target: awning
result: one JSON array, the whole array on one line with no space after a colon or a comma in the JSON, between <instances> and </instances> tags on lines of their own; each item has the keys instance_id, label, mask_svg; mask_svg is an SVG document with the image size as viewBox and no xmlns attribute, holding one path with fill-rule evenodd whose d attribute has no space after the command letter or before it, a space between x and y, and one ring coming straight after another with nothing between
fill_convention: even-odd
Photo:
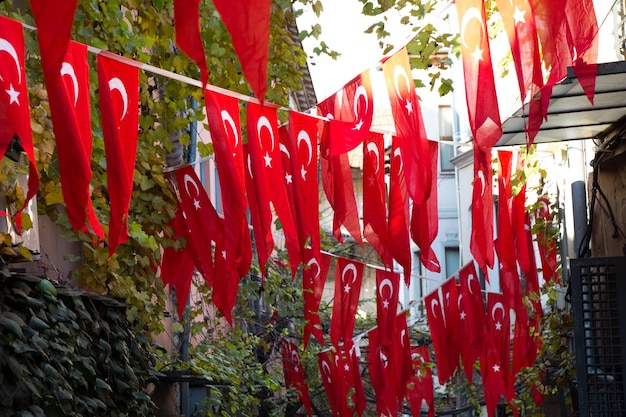
<instances>
[{"instance_id":1,"label":"awning","mask_svg":"<svg viewBox=\"0 0 626 417\"><path fill-rule=\"evenodd\" d=\"M534 143L542 143L586 139L602 136L604 132L610 130L613 125L626 123L626 61L615 62L598 64L598 68L594 101L594 106L589 102L571 68L568 68L568 76L562 81L554 86L548 110L548 116L541 126ZM524 108L520 108L510 117L504 121L503 128L504 134L495 146L523 145L526 143L524 128Z\"/></svg>"}]
</instances>

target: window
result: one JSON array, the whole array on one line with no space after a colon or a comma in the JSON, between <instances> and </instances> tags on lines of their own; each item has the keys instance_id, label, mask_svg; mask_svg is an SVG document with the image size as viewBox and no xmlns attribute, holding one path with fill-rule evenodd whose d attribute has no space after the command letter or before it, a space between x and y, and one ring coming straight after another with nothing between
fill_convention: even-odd
<instances>
[{"instance_id":1,"label":"window","mask_svg":"<svg viewBox=\"0 0 626 417\"><path fill-rule=\"evenodd\" d=\"M442 172L450 172L454 171L454 166L450 161L455 155L455 147L452 145L453 141L453 114L451 106L439 106L438 118L439 132L439 138L441 142L450 142L448 143L440 143L439 148L440 170Z\"/></svg>"},{"instance_id":2,"label":"window","mask_svg":"<svg viewBox=\"0 0 626 417\"><path fill-rule=\"evenodd\" d=\"M460 269L460 252L458 246L448 246L444 248L445 268L444 272L446 277L450 277Z\"/></svg>"}]
</instances>

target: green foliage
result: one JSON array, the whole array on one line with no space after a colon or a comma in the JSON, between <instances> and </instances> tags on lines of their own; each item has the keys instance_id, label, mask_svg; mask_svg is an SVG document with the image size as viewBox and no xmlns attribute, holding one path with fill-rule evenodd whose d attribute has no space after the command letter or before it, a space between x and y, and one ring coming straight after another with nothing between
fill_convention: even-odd
<instances>
[{"instance_id":1,"label":"green foliage","mask_svg":"<svg viewBox=\"0 0 626 417\"><path fill-rule=\"evenodd\" d=\"M0 416L76 416L93 415L117 417L122 416L147 416L153 413L153 405L149 397L155 382L151 347L145 335L134 333L124 314L124 305L111 299L93 298L65 287L57 288L49 281L29 276L11 275L4 269L0 281L0 355Z\"/></svg>"}]
</instances>

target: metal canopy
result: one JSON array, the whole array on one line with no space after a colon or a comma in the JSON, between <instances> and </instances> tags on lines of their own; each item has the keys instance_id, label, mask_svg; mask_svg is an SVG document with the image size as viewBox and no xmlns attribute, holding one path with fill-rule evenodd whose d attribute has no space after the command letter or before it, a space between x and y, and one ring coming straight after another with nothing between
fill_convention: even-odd
<instances>
[{"instance_id":1,"label":"metal canopy","mask_svg":"<svg viewBox=\"0 0 626 417\"><path fill-rule=\"evenodd\" d=\"M599 135L626 116L626 60L608 63L598 64L594 101L593 105L589 102L578 80L574 74L572 68L568 68L568 76L554 87L551 96L547 119L543 123L534 141L536 143L544 143L593 138ZM525 111L524 106L503 122L503 136L495 146L526 145L526 136L524 131Z\"/></svg>"}]
</instances>

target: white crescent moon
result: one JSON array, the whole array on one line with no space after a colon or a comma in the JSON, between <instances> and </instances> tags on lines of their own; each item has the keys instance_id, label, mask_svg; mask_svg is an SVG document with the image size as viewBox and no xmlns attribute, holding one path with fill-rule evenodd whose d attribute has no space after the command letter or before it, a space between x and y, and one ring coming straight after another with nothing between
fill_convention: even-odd
<instances>
[{"instance_id":1,"label":"white crescent moon","mask_svg":"<svg viewBox=\"0 0 626 417\"><path fill-rule=\"evenodd\" d=\"M398 171L398 173L402 173L403 171L403 162L400 148L398 147L394 150L393 154L394 158L397 157L401 158L400 159L400 163Z\"/></svg>"},{"instance_id":2,"label":"white crescent moon","mask_svg":"<svg viewBox=\"0 0 626 417\"><path fill-rule=\"evenodd\" d=\"M328 362L324 360L321 363L322 369L326 377L328 383L332 383L331 372L330 366Z\"/></svg>"},{"instance_id":3,"label":"white crescent moon","mask_svg":"<svg viewBox=\"0 0 626 417\"><path fill-rule=\"evenodd\" d=\"M199 195L199 190L197 185L190 175L189 174L185 174L183 178L184 186L187 193L191 198L191 194L189 190L189 184L191 183L196 192L196 195Z\"/></svg>"},{"instance_id":4,"label":"white crescent moon","mask_svg":"<svg viewBox=\"0 0 626 417\"><path fill-rule=\"evenodd\" d=\"M269 119L265 116L263 116L258 120L257 125L257 133L259 140L260 147L264 149L261 142L260 137L261 139L261 131L264 127L265 128L267 129L270 135L271 141L271 145L272 145L270 150L273 151L275 146L275 141L274 136Z\"/></svg>"},{"instance_id":5,"label":"white crescent moon","mask_svg":"<svg viewBox=\"0 0 626 417\"><path fill-rule=\"evenodd\" d=\"M303 141L306 143L308 150L308 159L307 166L310 165L312 158L312 145L310 137L307 131L303 130L302 130L298 132L297 139L297 143L299 147L301 141Z\"/></svg>"},{"instance_id":6,"label":"white crescent moon","mask_svg":"<svg viewBox=\"0 0 626 417\"><path fill-rule=\"evenodd\" d=\"M353 272L353 276L352 283L356 282L357 272L356 266L352 263L348 263L344 268L342 272L342 280L340 281L344 282L344 279L347 271L351 271Z\"/></svg>"},{"instance_id":7,"label":"white crescent moon","mask_svg":"<svg viewBox=\"0 0 626 417\"><path fill-rule=\"evenodd\" d=\"M406 87L407 91L411 90L410 89L410 84L408 76L404 67L400 65L395 65L393 77L394 75L394 86L397 97L404 98L401 94L398 83L399 78L402 77L404 80Z\"/></svg>"},{"instance_id":8,"label":"white crescent moon","mask_svg":"<svg viewBox=\"0 0 626 417\"><path fill-rule=\"evenodd\" d=\"M79 95L79 89L77 77L74 68L71 64L67 62L63 62L60 72L62 76L68 75L72 81L74 90L74 106L76 106Z\"/></svg>"},{"instance_id":9,"label":"white crescent moon","mask_svg":"<svg viewBox=\"0 0 626 417\"><path fill-rule=\"evenodd\" d=\"M252 172L251 163L251 157L248 153L247 163L248 167L248 171L250 175L250 178L254 180L254 176Z\"/></svg>"},{"instance_id":10,"label":"white crescent moon","mask_svg":"<svg viewBox=\"0 0 626 417\"><path fill-rule=\"evenodd\" d=\"M401 346L403 347L405 346L404 342L405 342L406 331L404 328L401 332L400 337L401 342Z\"/></svg>"},{"instance_id":11,"label":"white crescent moon","mask_svg":"<svg viewBox=\"0 0 626 417\"><path fill-rule=\"evenodd\" d=\"M539 200L540 205L544 207L546 211L547 210L549 213L549 206L546 200L540 199L542 200Z\"/></svg>"},{"instance_id":12,"label":"white crescent moon","mask_svg":"<svg viewBox=\"0 0 626 417\"><path fill-rule=\"evenodd\" d=\"M463 294L458 294L457 305L458 309L461 309L461 305L463 296Z\"/></svg>"},{"instance_id":13,"label":"white crescent moon","mask_svg":"<svg viewBox=\"0 0 626 417\"><path fill-rule=\"evenodd\" d=\"M431 309L434 318L438 318L438 317L435 311L434 305L437 304L435 305L439 306L439 301L437 299L433 299L431 302Z\"/></svg>"},{"instance_id":14,"label":"white crescent moon","mask_svg":"<svg viewBox=\"0 0 626 417\"><path fill-rule=\"evenodd\" d=\"M481 36L484 36L484 27L481 13L478 8L474 7L468 8L461 21L461 26L460 31L461 41L464 48L469 48L465 40L465 33L467 26L472 19L476 19L479 21L481 29Z\"/></svg>"},{"instance_id":15,"label":"white crescent moon","mask_svg":"<svg viewBox=\"0 0 626 417\"><path fill-rule=\"evenodd\" d=\"M478 177L481 181L481 195L484 195L486 186L485 176L483 171L480 169L479 168L477 175Z\"/></svg>"},{"instance_id":16,"label":"white crescent moon","mask_svg":"<svg viewBox=\"0 0 626 417\"><path fill-rule=\"evenodd\" d=\"M381 281L381 283L379 287L379 293L382 298L383 296L383 290L385 287L389 287L390 294L389 297L390 298L394 295L393 285L390 279L389 278L385 278L385 279Z\"/></svg>"},{"instance_id":17,"label":"white crescent moon","mask_svg":"<svg viewBox=\"0 0 626 417\"><path fill-rule=\"evenodd\" d=\"M376 162L374 166L375 168L375 174L378 174L379 170L380 160L379 150L375 143L373 142L369 142L366 147L366 148L368 152L372 152L375 154L376 158Z\"/></svg>"},{"instance_id":18,"label":"white crescent moon","mask_svg":"<svg viewBox=\"0 0 626 417\"><path fill-rule=\"evenodd\" d=\"M353 111L356 117L361 121L360 114L358 110L359 97L363 97L365 102L365 114L368 112L369 108L368 96L367 91L363 85L359 85L355 91L353 107Z\"/></svg>"},{"instance_id":19,"label":"white crescent moon","mask_svg":"<svg viewBox=\"0 0 626 417\"><path fill-rule=\"evenodd\" d=\"M16 51L13 45L4 38L0 38L0 51L4 51L8 53L13 59L15 63L18 75L18 84L21 84L21 70L18 56Z\"/></svg>"},{"instance_id":20,"label":"white crescent moon","mask_svg":"<svg viewBox=\"0 0 626 417\"><path fill-rule=\"evenodd\" d=\"M502 302L498 302L493 305L491 313L493 321L494 320L496 320L495 315L496 310L502 310L502 315L504 319L505 313L504 307Z\"/></svg>"},{"instance_id":21,"label":"white crescent moon","mask_svg":"<svg viewBox=\"0 0 626 417\"><path fill-rule=\"evenodd\" d=\"M475 279L474 274L468 274L467 282L468 286L469 293L473 295L474 294L472 290L472 286L471 281Z\"/></svg>"},{"instance_id":22,"label":"white crescent moon","mask_svg":"<svg viewBox=\"0 0 626 417\"><path fill-rule=\"evenodd\" d=\"M281 142L279 147L281 151L282 152L286 154L288 159L290 159L290 154L286 146L282 143Z\"/></svg>"},{"instance_id":23,"label":"white crescent moon","mask_svg":"<svg viewBox=\"0 0 626 417\"><path fill-rule=\"evenodd\" d=\"M307 264L310 268L313 265L315 265L317 270L315 277L312 279L316 280L319 277L321 273L321 269L317 260L315 257L312 257L307 263Z\"/></svg>"},{"instance_id":24,"label":"white crescent moon","mask_svg":"<svg viewBox=\"0 0 626 417\"><path fill-rule=\"evenodd\" d=\"M224 110L220 112L224 128L227 132L227 128L230 127L233 133L234 139L233 150L236 149L239 144L239 138L236 126L234 120L228 111Z\"/></svg>"},{"instance_id":25,"label":"white crescent moon","mask_svg":"<svg viewBox=\"0 0 626 417\"><path fill-rule=\"evenodd\" d=\"M379 354L380 359L383 364L384 364L384 368L387 368L388 364L388 357L384 354L382 350L381 350Z\"/></svg>"},{"instance_id":26,"label":"white crescent moon","mask_svg":"<svg viewBox=\"0 0 626 417\"><path fill-rule=\"evenodd\" d=\"M123 113L120 120L124 119L128 109L128 97L126 89L122 81L119 78L115 77L110 79L108 84L111 91L118 90L122 98L124 104L124 108Z\"/></svg>"}]
</instances>

